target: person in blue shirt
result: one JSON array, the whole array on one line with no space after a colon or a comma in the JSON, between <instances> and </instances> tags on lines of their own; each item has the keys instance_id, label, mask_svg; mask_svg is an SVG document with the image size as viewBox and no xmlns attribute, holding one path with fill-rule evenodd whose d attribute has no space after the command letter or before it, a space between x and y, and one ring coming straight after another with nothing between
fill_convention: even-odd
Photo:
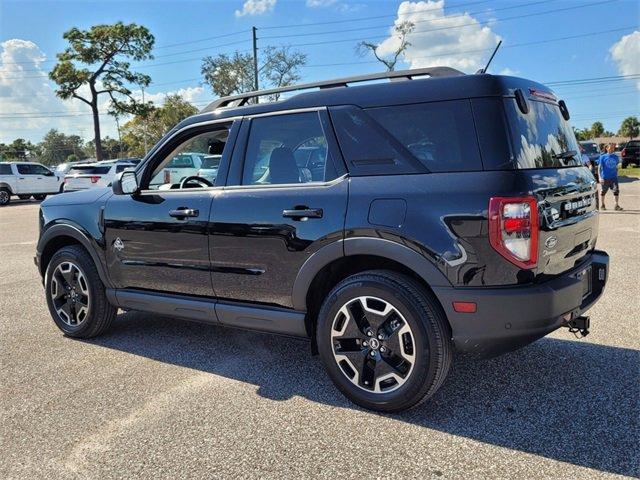
<instances>
[{"instance_id":1,"label":"person in blue shirt","mask_svg":"<svg viewBox=\"0 0 640 480\"><path fill-rule=\"evenodd\" d=\"M599 157L598 167L599 179L602 188L601 193L601 209L606 211L605 200L605 196L609 189L611 189L614 196L615 204L615 210L619 211L623 210L619 203L619 186L617 169L619 161L618 157L615 153L615 144L610 143L606 147L606 153Z\"/></svg>"}]
</instances>

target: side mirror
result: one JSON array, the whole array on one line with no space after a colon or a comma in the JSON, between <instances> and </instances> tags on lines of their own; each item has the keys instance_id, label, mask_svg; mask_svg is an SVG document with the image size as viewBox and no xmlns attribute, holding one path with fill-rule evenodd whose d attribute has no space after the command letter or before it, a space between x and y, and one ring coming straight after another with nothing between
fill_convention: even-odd
<instances>
[{"instance_id":1,"label":"side mirror","mask_svg":"<svg viewBox=\"0 0 640 480\"><path fill-rule=\"evenodd\" d=\"M116 175L115 179L112 182L112 189L115 195L130 195L136 193L138 190L138 184L136 175L134 171L126 170Z\"/></svg>"}]
</instances>

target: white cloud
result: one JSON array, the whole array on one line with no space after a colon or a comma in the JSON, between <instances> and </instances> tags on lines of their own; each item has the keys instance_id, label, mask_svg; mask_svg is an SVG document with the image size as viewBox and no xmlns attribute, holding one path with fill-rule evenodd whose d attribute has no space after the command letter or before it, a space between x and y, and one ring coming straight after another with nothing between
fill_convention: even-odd
<instances>
[{"instance_id":1,"label":"white cloud","mask_svg":"<svg viewBox=\"0 0 640 480\"><path fill-rule=\"evenodd\" d=\"M309 7L313 8L320 7L327 7L333 5L338 2L336 1L338 0L306 0L306 6Z\"/></svg>"},{"instance_id":2,"label":"white cloud","mask_svg":"<svg viewBox=\"0 0 640 480\"><path fill-rule=\"evenodd\" d=\"M499 75L511 76L515 76L519 74L520 72L517 70L512 69L508 67L506 67L499 71Z\"/></svg>"},{"instance_id":3,"label":"white cloud","mask_svg":"<svg viewBox=\"0 0 640 480\"><path fill-rule=\"evenodd\" d=\"M432 66L448 66L472 73L481 68L489 57L491 51L501 38L491 30L490 26L484 25L467 13L446 15L444 10L445 0L433 1L428 0L415 2L406 1L399 4L395 26L405 21L414 22L414 31L406 37L411 44L405 52L404 59L412 69ZM378 55L390 55L398 46L400 41L391 27L390 36L379 45Z\"/></svg>"},{"instance_id":4,"label":"white cloud","mask_svg":"<svg viewBox=\"0 0 640 480\"><path fill-rule=\"evenodd\" d=\"M213 97L210 91L201 86L194 87L187 87L172 91L152 93L145 93L145 101L152 101L155 106L161 106L164 102L167 95L179 95L186 101L201 109L213 100ZM141 99L141 92L134 92L134 97Z\"/></svg>"},{"instance_id":5,"label":"white cloud","mask_svg":"<svg viewBox=\"0 0 640 480\"><path fill-rule=\"evenodd\" d=\"M620 75L629 75L640 74L640 31L637 30L632 33L624 36L610 48L610 53L618 68ZM636 81L636 86L640 91L640 81Z\"/></svg>"},{"instance_id":6,"label":"white cloud","mask_svg":"<svg viewBox=\"0 0 640 480\"><path fill-rule=\"evenodd\" d=\"M273 11L277 0L246 0L243 5L242 10L235 10L235 17L241 17L247 15L259 15Z\"/></svg>"},{"instance_id":7,"label":"white cloud","mask_svg":"<svg viewBox=\"0 0 640 480\"><path fill-rule=\"evenodd\" d=\"M78 134L89 140L93 135L93 125L89 107L78 100L63 101L55 96L55 88L48 78L43 66L45 56L36 44L28 40L12 39L0 43L0 142L9 142L17 138L22 138L36 142L40 141L49 129L55 128L67 134ZM108 117L101 117L102 135L114 136L116 133L114 121ZM106 111L107 107L106 102L100 106L102 111Z\"/></svg>"}]
</instances>

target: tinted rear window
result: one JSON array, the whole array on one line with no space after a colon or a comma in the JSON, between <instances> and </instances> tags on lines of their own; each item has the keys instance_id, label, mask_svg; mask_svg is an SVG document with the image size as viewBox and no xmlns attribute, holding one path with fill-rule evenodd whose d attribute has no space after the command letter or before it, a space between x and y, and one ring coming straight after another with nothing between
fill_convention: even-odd
<instances>
[{"instance_id":1,"label":"tinted rear window","mask_svg":"<svg viewBox=\"0 0 640 480\"><path fill-rule=\"evenodd\" d=\"M582 165L579 146L572 129L568 122L564 120L557 105L539 101L528 100L530 111L525 115L518 109L515 99L507 98L504 103L509 122L517 169L525 169L570 167ZM570 157L567 152L574 152Z\"/></svg>"},{"instance_id":2,"label":"tinted rear window","mask_svg":"<svg viewBox=\"0 0 640 480\"><path fill-rule=\"evenodd\" d=\"M362 111L352 110L338 115L336 128L341 147L348 161L357 168L362 165L367 165L367 174L390 174L394 173L475 171L482 170L482 165L469 100L456 100L419 104L373 108ZM336 116L332 111L332 118Z\"/></svg>"},{"instance_id":3,"label":"tinted rear window","mask_svg":"<svg viewBox=\"0 0 640 480\"><path fill-rule=\"evenodd\" d=\"M12 174L11 167L9 164L0 164L0 175L10 175Z\"/></svg>"},{"instance_id":4,"label":"tinted rear window","mask_svg":"<svg viewBox=\"0 0 640 480\"><path fill-rule=\"evenodd\" d=\"M205 156L203 159L201 167L203 169L217 169L219 166L221 157L219 156Z\"/></svg>"},{"instance_id":5,"label":"tinted rear window","mask_svg":"<svg viewBox=\"0 0 640 480\"><path fill-rule=\"evenodd\" d=\"M628 147L632 147L636 148L640 146L640 141L629 141L626 146Z\"/></svg>"},{"instance_id":6,"label":"tinted rear window","mask_svg":"<svg viewBox=\"0 0 640 480\"><path fill-rule=\"evenodd\" d=\"M79 167L74 167L70 170L70 174L93 175L100 175L107 174L110 170L112 166L77 166Z\"/></svg>"},{"instance_id":7,"label":"tinted rear window","mask_svg":"<svg viewBox=\"0 0 640 480\"><path fill-rule=\"evenodd\" d=\"M581 145L584 149L586 154L597 154L599 153L598 148L598 146L594 143L581 143Z\"/></svg>"}]
</instances>

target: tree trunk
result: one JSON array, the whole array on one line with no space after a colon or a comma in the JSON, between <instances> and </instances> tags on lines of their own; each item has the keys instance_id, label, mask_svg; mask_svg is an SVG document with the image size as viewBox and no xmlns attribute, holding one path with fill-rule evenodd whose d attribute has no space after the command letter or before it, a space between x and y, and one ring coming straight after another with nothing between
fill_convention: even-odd
<instances>
[{"instance_id":1,"label":"tree trunk","mask_svg":"<svg viewBox=\"0 0 640 480\"><path fill-rule=\"evenodd\" d=\"M96 157L97 161L103 161L103 154L101 142L100 123L99 118L99 114L97 106L97 102L94 100L91 107L92 109L94 128L94 138L96 153Z\"/></svg>"}]
</instances>

